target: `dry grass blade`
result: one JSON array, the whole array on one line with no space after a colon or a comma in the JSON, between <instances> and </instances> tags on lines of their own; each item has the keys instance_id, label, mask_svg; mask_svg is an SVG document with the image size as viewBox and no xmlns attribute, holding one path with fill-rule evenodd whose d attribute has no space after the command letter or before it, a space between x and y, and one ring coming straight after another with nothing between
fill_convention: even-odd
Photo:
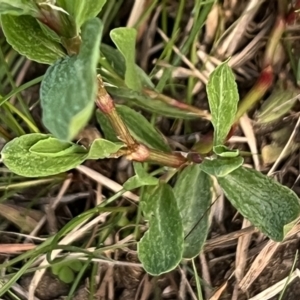
<instances>
[{"instance_id":1,"label":"dry grass blade","mask_svg":"<svg viewBox=\"0 0 300 300\"><path fill-rule=\"evenodd\" d=\"M189 282L183 269L181 268L179 268L181 274L181 278L184 283L185 283L190 295L193 300L197 300L197 297L194 292Z\"/></svg>"},{"instance_id":2,"label":"dry grass blade","mask_svg":"<svg viewBox=\"0 0 300 300\"><path fill-rule=\"evenodd\" d=\"M114 192L118 192L122 190L123 188L121 185L116 182L97 172L85 166L82 165L75 168L79 171L102 185L108 188ZM122 195L125 197L136 202L139 201L139 197L131 192L126 192Z\"/></svg>"},{"instance_id":3,"label":"dry grass blade","mask_svg":"<svg viewBox=\"0 0 300 300\"><path fill-rule=\"evenodd\" d=\"M228 283L228 281L226 281L214 294L211 298L208 299L211 300L219 300L222 294L227 287Z\"/></svg>"},{"instance_id":4,"label":"dry grass blade","mask_svg":"<svg viewBox=\"0 0 300 300\"><path fill-rule=\"evenodd\" d=\"M241 236L238 240L235 263L236 266L235 271L236 282L233 293L232 300L237 300L239 295L239 283L242 279L244 275L246 265L248 256L248 250L251 240L251 234ZM244 218L242 228L246 228L250 226L251 226L251 222Z\"/></svg>"},{"instance_id":5,"label":"dry grass blade","mask_svg":"<svg viewBox=\"0 0 300 300\"><path fill-rule=\"evenodd\" d=\"M218 49L218 53L222 56L231 56L236 50L238 48L243 37L245 35L246 29L249 25L249 24L253 19L260 7L264 1L258 0L253 0L248 3L248 4L242 15L235 24L233 29L229 35L222 43L219 47Z\"/></svg>"},{"instance_id":6,"label":"dry grass blade","mask_svg":"<svg viewBox=\"0 0 300 300\"><path fill-rule=\"evenodd\" d=\"M78 225L68 234L59 242L59 245L68 245L70 244L81 237L88 230L96 224L102 219L102 216L100 215L85 225L86 221L85 219L81 224ZM42 256L43 262L38 266L42 268L38 270L37 270L34 275L31 281L29 288L29 300L33 300L34 298L34 293L42 277L46 271L46 267L48 266L48 261L45 255ZM58 249L53 251L52 252L51 259L53 260L55 258L59 255L59 253L63 251L62 249Z\"/></svg>"},{"instance_id":7,"label":"dry grass blade","mask_svg":"<svg viewBox=\"0 0 300 300\"><path fill-rule=\"evenodd\" d=\"M126 26L129 27L133 27L137 22L140 18L143 13L144 9L144 7L147 1L145 0L135 0L135 1L133 6Z\"/></svg>"},{"instance_id":8,"label":"dry grass blade","mask_svg":"<svg viewBox=\"0 0 300 300\"><path fill-rule=\"evenodd\" d=\"M235 240L242 236L251 234L258 231L254 226L250 226L250 227L245 228L238 231L234 232L211 239L206 241L204 249L205 251L209 251L213 250L218 247L222 246L222 245L234 240Z\"/></svg>"},{"instance_id":9,"label":"dry grass blade","mask_svg":"<svg viewBox=\"0 0 300 300\"><path fill-rule=\"evenodd\" d=\"M62 186L56 198L54 198L51 204L50 203L52 209L55 209L59 203L64 194L66 193L72 181L72 178L70 177L66 179L62 185ZM43 216L42 218L31 232L30 235L33 236L37 235L37 234L47 220L46 216ZM25 240L28 241L28 240L29 239Z\"/></svg>"},{"instance_id":10,"label":"dry grass blade","mask_svg":"<svg viewBox=\"0 0 300 300\"><path fill-rule=\"evenodd\" d=\"M288 149L290 146L296 135L299 130L300 126L300 117L299 117L292 133L287 143L282 151L280 155L269 171L268 173L269 177L272 173L274 173L280 163L284 157L286 152L288 151Z\"/></svg>"},{"instance_id":11,"label":"dry grass blade","mask_svg":"<svg viewBox=\"0 0 300 300\"><path fill-rule=\"evenodd\" d=\"M31 232L37 225L39 221L44 215L43 213L37 210L29 209L22 207L14 205L12 205L0 204L0 215L7 219L8 220L21 229L21 231L25 232L26 233Z\"/></svg>"},{"instance_id":12,"label":"dry grass blade","mask_svg":"<svg viewBox=\"0 0 300 300\"><path fill-rule=\"evenodd\" d=\"M173 50L182 60L193 72L195 76L196 77L202 82L206 84L207 84L208 80L208 78L201 73L187 57L181 53L179 49L175 46L173 44L172 48ZM168 38L162 30L158 28L157 30L160 35L164 40L164 41L168 42L169 40Z\"/></svg>"},{"instance_id":13,"label":"dry grass blade","mask_svg":"<svg viewBox=\"0 0 300 300\"><path fill-rule=\"evenodd\" d=\"M0 244L0 253L6 254L17 253L34 249L37 246L34 244L26 243L28 244Z\"/></svg>"},{"instance_id":14,"label":"dry grass blade","mask_svg":"<svg viewBox=\"0 0 300 300\"><path fill-rule=\"evenodd\" d=\"M243 279L240 283L240 287L242 291L246 292L252 284L265 268L268 264L270 260L280 245L282 243L275 242L270 240L255 259L247 273ZM287 239L298 233L300 230L300 224L296 224L290 231L287 235L286 238Z\"/></svg>"},{"instance_id":15,"label":"dry grass blade","mask_svg":"<svg viewBox=\"0 0 300 300\"><path fill-rule=\"evenodd\" d=\"M285 286L290 283L296 278L300 278L300 270L298 269L297 269L288 277L283 279L274 285L270 287L264 291L249 299L250 300L260 300L262 299L267 300L275 296L282 291Z\"/></svg>"},{"instance_id":16,"label":"dry grass blade","mask_svg":"<svg viewBox=\"0 0 300 300\"><path fill-rule=\"evenodd\" d=\"M247 138L247 142L249 146L252 156L253 161L254 163L255 169L259 171L261 168L259 159L258 155L258 151L255 134L254 133L253 126L252 126L250 118L246 115L244 115L240 120L240 125L246 138Z\"/></svg>"}]
</instances>

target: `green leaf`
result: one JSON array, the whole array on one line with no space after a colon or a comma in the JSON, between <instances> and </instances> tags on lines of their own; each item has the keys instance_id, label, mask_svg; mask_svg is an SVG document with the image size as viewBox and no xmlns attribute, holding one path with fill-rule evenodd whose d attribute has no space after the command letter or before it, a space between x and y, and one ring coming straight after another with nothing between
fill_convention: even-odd
<instances>
[{"instance_id":1,"label":"green leaf","mask_svg":"<svg viewBox=\"0 0 300 300\"><path fill-rule=\"evenodd\" d=\"M164 151L170 151L170 148L163 137L147 119L140 113L132 109L127 106L121 105L117 105L116 109L118 113L127 126L130 132L135 139L139 141L152 148ZM100 111L96 111L97 119L101 127L104 132L106 138L108 139L112 138L114 142L118 140L117 139L111 126L105 114Z\"/></svg>"},{"instance_id":2,"label":"green leaf","mask_svg":"<svg viewBox=\"0 0 300 300\"><path fill-rule=\"evenodd\" d=\"M209 228L209 209L212 198L212 184L210 176L201 171L200 165L190 165L183 170L180 174L174 187L174 193L176 197L178 207L180 212L183 225L185 238L184 243L184 251L183 258L192 258L198 255L202 248L206 240Z\"/></svg>"},{"instance_id":3,"label":"green leaf","mask_svg":"<svg viewBox=\"0 0 300 300\"><path fill-rule=\"evenodd\" d=\"M40 63L48 64L52 64L58 59L65 56L65 53L60 44L50 39L46 36L36 20L30 16L21 16L5 15L1 15L2 28L8 43L18 52L22 55L26 56L28 59L36 61Z\"/></svg>"},{"instance_id":4,"label":"green leaf","mask_svg":"<svg viewBox=\"0 0 300 300\"><path fill-rule=\"evenodd\" d=\"M178 265L181 260L183 251L183 229L180 215L172 188L167 183L161 183L155 187L145 187L141 197L141 204L145 217L149 219L149 228L148 230L138 244L138 256L143 265L144 269L150 274L156 276L172 270Z\"/></svg>"},{"instance_id":5,"label":"green leaf","mask_svg":"<svg viewBox=\"0 0 300 300\"><path fill-rule=\"evenodd\" d=\"M237 210L255 226L270 238L276 241L282 241L290 223L294 221L299 217L300 211L300 205L298 197L293 191L255 170L242 167L240 167L225 177L218 178L218 181L228 199Z\"/></svg>"},{"instance_id":6,"label":"green leaf","mask_svg":"<svg viewBox=\"0 0 300 300\"><path fill-rule=\"evenodd\" d=\"M73 260L68 262L68 267L72 269L73 271L78 272L82 269L83 265L83 263L79 260Z\"/></svg>"},{"instance_id":7,"label":"green leaf","mask_svg":"<svg viewBox=\"0 0 300 300\"><path fill-rule=\"evenodd\" d=\"M38 177L54 175L63 172L67 171L81 164L86 159L87 153L83 148L77 145L73 145L69 148L73 150L68 149L62 150L66 145L63 141L60 149L58 146L59 141L54 139L48 135L44 134L35 133L22 136L14 139L6 144L1 151L2 161L11 171L19 175L27 177ZM51 153L49 149L44 152L43 145L48 145L49 143L48 139L55 143L56 145L52 147L53 151L59 151ZM36 150L42 151L41 153L34 151ZM62 155L61 151L65 154L66 155ZM37 144L36 149L34 146Z\"/></svg>"},{"instance_id":8,"label":"green leaf","mask_svg":"<svg viewBox=\"0 0 300 300\"><path fill-rule=\"evenodd\" d=\"M77 27L79 28L87 21L91 19L96 17L99 14L106 2L106 0L84 0L86 1L78 0L57 0L57 4L66 10L70 15L74 17Z\"/></svg>"},{"instance_id":9,"label":"green leaf","mask_svg":"<svg viewBox=\"0 0 300 300\"><path fill-rule=\"evenodd\" d=\"M216 145L218 146L214 146L213 149L214 153L218 155L218 156L225 157L229 157L227 158L233 157L237 157L239 154L239 150L237 149L231 150L227 147L223 145Z\"/></svg>"},{"instance_id":10,"label":"green leaf","mask_svg":"<svg viewBox=\"0 0 300 300\"><path fill-rule=\"evenodd\" d=\"M64 265L64 263L58 263L51 265L51 270L54 275L58 276L59 272Z\"/></svg>"},{"instance_id":11,"label":"green leaf","mask_svg":"<svg viewBox=\"0 0 300 300\"><path fill-rule=\"evenodd\" d=\"M135 51L136 37L137 33L134 28L128 28L125 27L121 28L116 28L110 31L110 36L114 43L122 54L125 60L126 67L125 78L125 83L130 89L138 91L141 90L141 82L137 72L136 73L135 56Z\"/></svg>"},{"instance_id":12,"label":"green leaf","mask_svg":"<svg viewBox=\"0 0 300 300\"><path fill-rule=\"evenodd\" d=\"M89 152L87 159L101 159L109 157L110 155L115 153L123 147L124 147L124 144L120 143L114 143L110 141L103 139L98 139L94 140L90 147Z\"/></svg>"},{"instance_id":13,"label":"green leaf","mask_svg":"<svg viewBox=\"0 0 300 300\"><path fill-rule=\"evenodd\" d=\"M40 13L39 12L37 5L32 1L16 0L1 0L0 3L0 14L6 14L18 16L21 15L27 15L36 16Z\"/></svg>"},{"instance_id":14,"label":"green leaf","mask_svg":"<svg viewBox=\"0 0 300 300\"><path fill-rule=\"evenodd\" d=\"M201 164L199 165L202 171L210 175L212 175L218 177L223 177L227 175L235 170L241 166L242 166L244 160L242 157L238 156L239 157L229 157L231 158L223 157L218 157L214 159L211 159L205 158Z\"/></svg>"},{"instance_id":15,"label":"green leaf","mask_svg":"<svg viewBox=\"0 0 300 300\"><path fill-rule=\"evenodd\" d=\"M101 55L100 64L103 65L104 70L107 62L113 70L123 79L125 78L126 66L125 60L123 55L120 52L120 51L108 45L104 44L102 44L100 50L101 48ZM140 79L142 86L144 86L153 89L155 87L151 80L145 72L139 66L135 64L136 73L137 73ZM106 73L103 73L103 77L105 77Z\"/></svg>"},{"instance_id":16,"label":"green leaf","mask_svg":"<svg viewBox=\"0 0 300 300\"><path fill-rule=\"evenodd\" d=\"M226 138L234 121L237 110L237 106L239 98L237 87L234 75L232 71L226 62L217 67L212 73L209 78L207 86L207 92L212 118L212 123L214 127L214 145L221 145Z\"/></svg>"},{"instance_id":17,"label":"green leaf","mask_svg":"<svg viewBox=\"0 0 300 300\"><path fill-rule=\"evenodd\" d=\"M58 276L61 281L68 284L74 281L75 277L73 270L68 266L63 266L59 271Z\"/></svg>"},{"instance_id":18,"label":"green leaf","mask_svg":"<svg viewBox=\"0 0 300 300\"><path fill-rule=\"evenodd\" d=\"M60 60L48 69L42 82L40 91L41 97L41 103L43 110L43 123L52 134L63 140L72 140L87 123L94 109L94 101L97 93L96 68L99 55L99 46L102 29L102 24L99 19L92 19L84 25L82 35L82 43L79 55L65 58Z\"/></svg>"},{"instance_id":19,"label":"green leaf","mask_svg":"<svg viewBox=\"0 0 300 300\"><path fill-rule=\"evenodd\" d=\"M199 116L195 114L167 104L160 100L151 98L151 97L144 94L143 93L128 89L129 88L115 87L107 86L106 89L110 94L123 100L126 100L129 104L133 104L146 110L150 112L156 113L167 117L176 118L186 119L186 120L199 118Z\"/></svg>"},{"instance_id":20,"label":"green leaf","mask_svg":"<svg viewBox=\"0 0 300 300\"><path fill-rule=\"evenodd\" d=\"M133 164L135 172L136 175L130 178L123 184L123 188L126 190L132 190L142 186L145 186L158 185L159 181L158 179L148 174L141 163L134 162Z\"/></svg>"}]
</instances>

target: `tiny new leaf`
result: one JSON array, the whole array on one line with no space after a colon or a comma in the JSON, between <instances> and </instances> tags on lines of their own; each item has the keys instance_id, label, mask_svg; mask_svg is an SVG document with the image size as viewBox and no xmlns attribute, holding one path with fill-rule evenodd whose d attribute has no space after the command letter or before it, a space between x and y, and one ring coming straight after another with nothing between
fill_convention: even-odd
<instances>
[{"instance_id":1,"label":"tiny new leaf","mask_svg":"<svg viewBox=\"0 0 300 300\"><path fill-rule=\"evenodd\" d=\"M34 133L32 134L28 134L14 139L6 144L1 151L2 160L6 167L16 174L27 177L40 177L53 175L67 171L81 164L87 158L87 152L81 146L70 143L68 148L63 140L60 148L59 145L59 140L53 138L45 134ZM49 146L49 149L43 149L43 145Z\"/></svg>"},{"instance_id":2,"label":"tiny new leaf","mask_svg":"<svg viewBox=\"0 0 300 300\"><path fill-rule=\"evenodd\" d=\"M231 69L226 62L217 67L212 73L209 78L207 86L207 92L212 118L212 122L214 129L214 145L222 145L227 136L234 121L237 110L237 106L239 98L237 87L234 75Z\"/></svg>"},{"instance_id":3,"label":"tiny new leaf","mask_svg":"<svg viewBox=\"0 0 300 300\"><path fill-rule=\"evenodd\" d=\"M97 90L96 72L96 68L99 55L99 47L102 28L102 22L98 19L91 19L84 25L82 33L82 44L78 55L59 60L52 66L47 71L42 82L40 91L41 97L41 103L43 110L43 120L44 124L50 132L60 139L65 140L72 140L87 123L92 113Z\"/></svg>"},{"instance_id":4,"label":"tiny new leaf","mask_svg":"<svg viewBox=\"0 0 300 300\"><path fill-rule=\"evenodd\" d=\"M8 43L18 52L22 55L26 56L28 59L39 62L39 63L50 64L54 63L57 59L65 56L65 52L59 43L49 39L45 34L36 20L32 16L24 15L20 16L6 15L1 15L2 28Z\"/></svg>"},{"instance_id":5,"label":"tiny new leaf","mask_svg":"<svg viewBox=\"0 0 300 300\"><path fill-rule=\"evenodd\" d=\"M68 284L74 281L75 277L74 271L68 266L65 265L61 267L58 273L58 276L61 281L67 284Z\"/></svg>"},{"instance_id":6,"label":"tiny new leaf","mask_svg":"<svg viewBox=\"0 0 300 300\"><path fill-rule=\"evenodd\" d=\"M122 105L117 105L116 109L118 113L127 126L130 132L135 139L143 143L149 147L160 150L165 151L170 151L170 149L163 137L147 119L143 115L136 111L126 106ZM97 119L107 139L112 139L112 141L117 141L115 134L113 134L113 130L105 115L101 111L97 111Z\"/></svg>"},{"instance_id":7,"label":"tiny new leaf","mask_svg":"<svg viewBox=\"0 0 300 300\"><path fill-rule=\"evenodd\" d=\"M145 216L149 221L149 228L148 230L138 244L138 256L143 265L144 269L150 274L156 276L167 272L174 269L178 265L181 260L183 251L183 230L181 218L172 188L167 183L161 183L155 187L145 187L141 197L141 203L143 212Z\"/></svg>"},{"instance_id":8,"label":"tiny new leaf","mask_svg":"<svg viewBox=\"0 0 300 300\"><path fill-rule=\"evenodd\" d=\"M212 198L212 184L210 176L203 172L199 166L200 165L190 165L181 172L174 187L174 193L176 197L177 203L181 216L184 232L185 239L184 242L184 252L183 257L189 259L194 257L199 254L206 240L209 227L209 209Z\"/></svg>"},{"instance_id":9,"label":"tiny new leaf","mask_svg":"<svg viewBox=\"0 0 300 300\"><path fill-rule=\"evenodd\" d=\"M115 153L123 147L124 147L124 144L120 143L114 143L110 141L103 139L97 139L95 140L94 140L90 147L87 159L101 159L109 157L110 155Z\"/></svg>"},{"instance_id":10,"label":"tiny new leaf","mask_svg":"<svg viewBox=\"0 0 300 300\"><path fill-rule=\"evenodd\" d=\"M218 178L218 181L225 194L228 199L237 210L255 226L270 238L276 241L282 241L289 228L290 223L294 222L299 217L300 211L300 203L298 197L293 191L255 170L241 167L226 175L228 176Z\"/></svg>"},{"instance_id":11,"label":"tiny new leaf","mask_svg":"<svg viewBox=\"0 0 300 300\"><path fill-rule=\"evenodd\" d=\"M199 166L201 170L206 173L217 177L223 177L225 176L242 166L244 160L242 157L238 156L239 157L233 157L229 158L223 157L218 157L214 159L210 159L206 158L203 161Z\"/></svg>"},{"instance_id":12,"label":"tiny new leaf","mask_svg":"<svg viewBox=\"0 0 300 300\"><path fill-rule=\"evenodd\" d=\"M239 154L239 150L237 149L231 150L227 147L223 145L216 145L218 146L214 146L213 148L214 154L215 152L218 156L225 157L229 157L227 158L233 157L237 157Z\"/></svg>"},{"instance_id":13,"label":"tiny new leaf","mask_svg":"<svg viewBox=\"0 0 300 300\"><path fill-rule=\"evenodd\" d=\"M135 59L135 51L136 37L137 33L135 29L131 28L127 28L115 28L110 32L110 36L114 43L117 47L124 57L126 66L125 79L126 84L130 89L138 91L141 90L141 81L136 70Z\"/></svg>"},{"instance_id":14,"label":"tiny new leaf","mask_svg":"<svg viewBox=\"0 0 300 300\"><path fill-rule=\"evenodd\" d=\"M59 140L53 137L48 137L50 138L40 140L31 147L29 149L30 152L37 155L41 155L51 157L65 156L69 154L82 153L87 153L86 149L76 144Z\"/></svg>"},{"instance_id":15,"label":"tiny new leaf","mask_svg":"<svg viewBox=\"0 0 300 300\"><path fill-rule=\"evenodd\" d=\"M130 178L123 184L123 188L126 190L130 190L143 186L157 185L159 183L159 179L156 178L148 174L144 168L141 163L135 162L133 164L135 172L137 174Z\"/></svg>"}]
</instances>

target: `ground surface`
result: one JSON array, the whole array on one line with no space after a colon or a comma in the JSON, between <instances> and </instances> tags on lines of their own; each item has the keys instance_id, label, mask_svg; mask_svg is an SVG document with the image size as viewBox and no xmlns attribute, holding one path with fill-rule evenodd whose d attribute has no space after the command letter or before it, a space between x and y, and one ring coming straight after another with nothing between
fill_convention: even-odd
<instances>
[{"instance_id":1,"label":"ground surface","mask_svg":"<svg viewBox=\"0 0 300 300\"><path fill-rule=\"evenodd\" d=\"M105 14L111 8L105 7L103 14L107 20L103 38L104 43L112 44L109 37L109 29L121 26L131 26L139 21L136 62L148 75L157 64L152 80L157 83L163 70L172 67L172 73L162 92L180 101L186 101L203 110L208 108L205 86L209 75L219 62L231 56L231 65L235 73L241 98L245 96L253 87L266 66L266 48L280 12L276 1L244 1L226 0L212 6L204 1L201 9L209 11L203 20L203 27L181 63L173 65L173 59L189 34L196 1L154 1L148 0L140 7L134 5L134 1L123 1L119 7L116 1L112 1L111 17ZM296 256L299 248L299 230L295 229L290 237L281 245L270 241L247 223L223 197L213 207L211 228L203 253L195 260L198 273L203 282L203 299L250 299L263 291L267 293L252 299L279 299L280 292L274 296L267 296L273 285L288 277L291 272L300 267ZM76 216L100 203L103 197L113 196L112 191L76 169L69 173L73 176L58 184L54 182L37 184L11 175L2 168L1 191L12 184L16 184L17 188L12 187L3 192L0 205L6 205L1 210L8 212L0 214L0 263L11 260L24 252L24 247L28 244L28 250L42 239L53 235ZM297 67L299 57L299 24L296 17L292 19L295 9L288 3L288 21L272 62L273 81L254 108L241 121L228 145L249 152L263 154L250 156L244 162L266 174L276 165L272 172L276 179L291 188L299 195L299 146L298 127L299 105L296 101L285 114L271 123L261 125L258 116L262 104L278 87L285 91L293 90L293 94L285 95L287 101L299 94L297 72L293 72L293 66ZM120 299L125 300L142 299L197 299L195 276L189 262L181 264L180 268L157 278L149 276L140 268L135 245L127 245L117 250L111 249L100 254L94 263L87 266L69 299ZM105 214L78 239L68 244L85 249L96 246L99 241L105 246L126 244L133 240L133 232L119 225L115 226L117 214ZM8 46L2 35L1 48L7 62L7 71L0 64L1 96L6 96L13 88L7 76L11 73L15 85L21 85L45 73L47 67L21 58ZM187 149L212 128L208 121L192 121L184 128L185 122L176 122L172 119L158 116L155 125L169 140L171 146ZM106 159L101 161L86 162L86 166L122 185L133 174L131 163L122 159ZM40 282L35 294L38 300L66 299L72 285L64 283L48 270ZM3 295L4 299L27 299L27 290L39 261L11 287L11 292ZM43 130L40 107L37 102L39 98L39 86L35 85L20 93L31 111L33 117ZM300 278L297 277L287 288L281 299L300 299ZM22 235L22 226L14 219L27 215L29 210L32 215L25 239ZM133 220L137 211L130 201L122 199L115 205L132 207L127 211L127 218ZM90 140L99 129L92 119L90 125L80 136ZM170 55L161 57L166 42L176 35L172 30L175 25L178 30L174 45L169 46ZM3 269L3 275L16 274L27 260L21 260L11 268ZM41 229L36 229L42 217L46 218ZM56 196L59 204L50 208ZM287 144L288 152L279 158ZM152 114L143 111L144 115L150 119ZM142 14L148 11L149 15L142 19ZM25 188L17 185L28 182ZM8 207L12 208L13 216L9 214ZM241 290L238 283L246 283ZM289 141L290 135L296 132L293 139ZM11 103L16 103L16 97L12 97ZM108 258L113 260L111 264L105 262ZM13 298L12 294L19 295L20 298ZM94 286L91 292L91 279Z\"/></svg>"}]
</instances>

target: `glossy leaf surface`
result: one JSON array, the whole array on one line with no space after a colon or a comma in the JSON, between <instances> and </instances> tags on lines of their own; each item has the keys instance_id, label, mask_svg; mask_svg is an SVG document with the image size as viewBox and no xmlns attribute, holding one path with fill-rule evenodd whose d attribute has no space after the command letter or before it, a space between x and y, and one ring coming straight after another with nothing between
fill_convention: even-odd
<instances>
[{"instance_id":1,"label":"glossy leaf surface","mask_svg":"<svg viewBox=\"0 0 300 300\"><path fill-rule=\"evenodd\" d=\"M290 227L289 224L293 222L299 217L300 211L300 205L299 200L296 194L288 188L281 185L279 183L255 170L241 167L226 176L217 179L226 196L237 210L255 226L270 238L276 241L282 241L287 231Z\"/></svg>"},{"instance_id":2,"label":"glossy leaf surface","mask_svg":"<svg viewBox=\"0 0 300 300\"><path fill-rule=\"evenodd\" d=\"M41 103L43 110L43 120L44 124L51 133L60 139L65 140L72 140L87 123L92 113L97 90L96 73L97 62L99 55L99 47L102 28L102 24L99 19L92 19L84 25L82 35L82 44L79 55L70 57L60 60L48 69L42 82L40 91L41 97Z\"/></svg>"},{"instance_id":3,"label":"glossy leaf surface","mask_svg":"<svg viewBox=\"0 0 300 300\"><path fill-rule=\"evenodd\" d=\"M40 177L53 175L67 171L81 164L86 159L87 153L81 146L69 143L70 149L66 148L66 143L63 141L61 147L58 146L59 141L49 136L50 135L35 133L37 134L28 134L14 139L6 144L1 151L2 160L6 167L16 174L27 177ZM49 149L43 149L41 146L44 143L51 147ZM49 141L54 142L52 147ZM54 152L50 152L51 148Z\"/></svg>"},{"instance_id":4,"label":"glossy leaf surface","mask_svg":"<svg viewBox=\"0 0 300 300\"><path fill-rule=\"evenodd\" d=\"M181 260L183 251L183 229L180 215L172 188L167 183L161 183L154 188L149 186L145 188L141 197L141 202L142 208L145 218L149 220L149 228L140 241L138 245L138 256L143 265L144 269L150 274L156 276L169 271L175 268Z\"/></svg>"},{"instance_id":5,"label":"glossy leaf surface","mask_svg":"<svg viewBox=\"0 0 300 300\"><path fill-rule=\"evenodd\" d=\"M226 62L217 67L212 73L209 78L207 86L207 92L212 118L212 123L214 127L214 145L222 145L227 136L234 121L237 110L237 106L239 98L237 87L234 75L232 71Z\"/></svg>"},{"instance_id":6,"label":"glossy leaf surface","mask_svg":"<svg viewBox=\"0 0 300 300\"><path fill-rule=\"evenodd\" d=\"M128 28L125 27L121 28L117 28L113 29L110 33L111 38L116 46L123 56L125 61L126 66L125 77L125 83L130 89L138 91L141 90L141 82L137 72L136 73L135 56L135 52L136 54L135 48L137 32L134 28Z\"/></svg>"},{"instance_id":7,"label":"glossy leaf surface","mask_svg":"<svg viewBox=\"0 0 300 300\"><path fill-rule=\"evenodd\" d=\"M8 43L18 52L26 57L31 60L46 64L52 64L58 59L65 56L65 53L63 49L60 44L48 38L43 31L36 20L33 17L25 15L25 16L2 15L1 18L2 28Z\"/></svg>"},{"instance_id":8,"label":"glossy leaf surface","mask_svg":"<svg viewBox=\"0 0 300 300\"><path fill-rule=\"evenodd\" d=\"M181 172L174 187L174 191L181 216L183 225L185 238L184 243L184 251L183 258L192 258L198 255L202 248L206 240L209 228L209 209L212 198L212 183L210 177L200 169L199 165L190 165Z\"/></svg>"},{"instance_id":9,"label":"glossy leaf surface","mask_svg":"<svg viewBox=\"0 0 300 300\"><path fill-rule=\"evenodd\" d=\"M218 177L223 177L227 175L235 170L241 166L242 166L243 162L243 158L239 156L240 157L236 157L226 158L218 157L214 159L204 159L202 163L199 166L201 170L210 175L212 175Z\"/></svg>"}]
</instances>

